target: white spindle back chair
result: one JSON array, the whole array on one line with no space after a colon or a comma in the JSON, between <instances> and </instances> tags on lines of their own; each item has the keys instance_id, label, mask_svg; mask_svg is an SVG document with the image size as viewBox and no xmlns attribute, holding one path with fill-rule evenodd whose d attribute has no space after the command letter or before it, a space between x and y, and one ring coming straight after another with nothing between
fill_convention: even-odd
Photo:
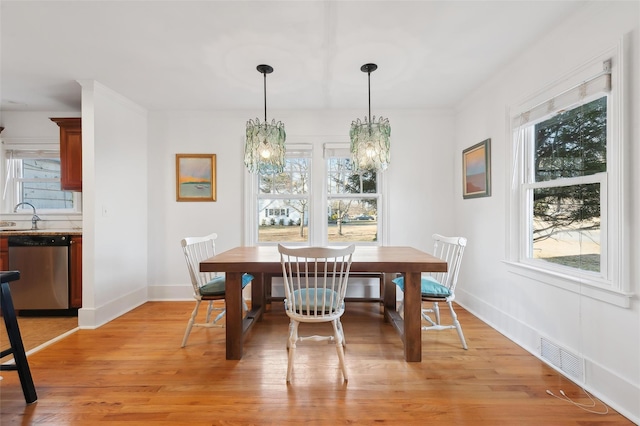
<instances>
[{"instance_id":1,"label":"white spindle back chair","mask_svg":"<svg viewBox=\"0 0 640 426\"><path fill-rule=\"evenodd\" d=\"M288 353L287 384L291 381L293 369L293 362L297 343L305 340L322 341L334 341L338 355L341 370L345 381L348 381L343 348L345 344L343 327L340 320L345 308L344 301L353 253L356 245L351 245L345 248L311 247L288 248L278 244L278 249L280 253L285 287L285 310L290 319L289 332L287 344ZM319 323L330 322L333 327L333 334L328 336L299 336L298 331L300 323Z\"/></svg>"},{"instance_id":2,"label":"white spindle back chair","mask_svg":"<svg viewBox=\"0 0 640 426\"><path fill-rule=\"evenodd\" d=\"M435 233L432 237L434 241L433 255L447 262L448 267L446 272L423 273L421 281L421 295L423 304L430 302L430 306L422 308L422 317L428 324L422 326L422 330L439 330L456 329L464 350L468 348L461 326L454 309L453 304L460 266L464 250L467 244L467 239L463 237L446 237ZM452 319L452 324L442 324L438 302L444 302L448 305ZM404 292L404 277L399 277L392 280ZM400 305L399 311L403 311L404 301ZM433 314L435 319L428 315Z\"/></svg>"},{"instance_id":3,"label":"white spindle back chair","mask_svg":"<svg viewBox=\"0 0 640 426\"><path fill-rule=\"evenodd\" d=\"M223 306L219 307L214 305L214 301L220 300L224 302L226 282L224 273L200 272L200 262L216 255L215 247L216 233L201 237L188 237L181 240L181 244L185 258L193 288L193 296L196 301L196 305L188 322L181 346L185 346L191 331L192 327L224 327L224 323L219 322L224 316L227 309ZM199 306L203 300L209 302L204 323L196 323ZM243 289L254 277L245 273L242 277L242 285ZM220 312L213 320L211 319L213 310ZM243 309L248 309L243 299Z\"/></svg>"}]
</instances>

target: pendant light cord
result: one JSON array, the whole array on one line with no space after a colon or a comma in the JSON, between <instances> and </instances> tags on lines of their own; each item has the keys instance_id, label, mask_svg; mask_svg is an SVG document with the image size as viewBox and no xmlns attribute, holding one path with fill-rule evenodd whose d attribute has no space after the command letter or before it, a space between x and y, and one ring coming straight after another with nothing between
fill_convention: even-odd
<instances>
[{"instance_id":1,"label":"pendant light cord","mask_svg":"<svg viewBox=\"0 0 640 426\"><path fill-rule=\"evenodd\" d=\"M263 72L264 82L264 116L265 126L267 123L267 109L266 90L266 72Z\"/></svg>"},{"instance_id":2,"label":"pendant light cord","mask_svg":"<svg viewBox=\"0 0 640 426\"><path fill-rule=\"evenodd\" d=\"M371 70L369 70L367 71L368 75L368 107L369 121L370 126L371 124L371 99L370 80Z\"/></svg>"}]
</instances>

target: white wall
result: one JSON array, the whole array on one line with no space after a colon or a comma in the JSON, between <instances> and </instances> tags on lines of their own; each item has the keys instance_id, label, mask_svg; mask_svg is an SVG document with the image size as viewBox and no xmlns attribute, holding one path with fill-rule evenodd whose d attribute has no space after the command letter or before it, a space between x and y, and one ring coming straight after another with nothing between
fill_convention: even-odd
<instances>
[{"instance_id":1,"label":"white wall","mask_svg":"<svg viewBox=\"0 0 640 426\"><path fill-rule=\"evenodd\" d=\"M219 252L243 244L243 146L246 121L256 116L256 111L214 111L210 112L149 112L149 169L149 291L150 299L191 298L188 274L180 247L180 241L184 236L202 235L214 231L219 234L217 248ZM435 232L453 232L453 217L450 210L453 194L452 168L456 160L451 149L453 142L453 114L448 111L374 111L389 118L392 130L391 164L385 175L389 185L390 207L390 243L429 249L432 243L429 237ZM347 142L351 121L366 114L365 110L349 111L269 111L269 116L284 121L289 142ZM176 202L175 153L211 153L217 155L217 202Z\"/></svg>"},{"instance_id":2,"label":"white wall","mask_svg":"<svg viewBox=\"0 0 640 426\"><path fill-rule=\"evenodd\" d=\"M638 2L595 2L522 53L519 57L459 105L456 116L456 157L467 147L490 137L492 141L493 195L488 198L463 200L460 194L461 164L455 164L456 192L453 208L458 228L470 240L461 271L457 294L459 303L534 354L539 354L539 337L547 337L585 360L585 387L635 422L640 420L640 312L637 295L633 297L630 308L624 308L552 286L547 281L531 279L509 272L505 263L507 242L507 196L511 177L509 147L511 141L507 134L507 107L517 105L526 97L534 94L552 82L618 44L625 34L631 48L626 59L630 60L629 84L625 93L630 109L627 122L631 130L627 144L627 164L638 164L640 157L638 146L639 71L638 62L640 48L638 36L640 11ZM637 220L640 173L633 167L625 194L629 222L623 225L628 240L637 243L640 231ZM638 268L634 263L631 267L629 288L638 294ZM629 259L638 257L638 245L633 243Z\"/></svg>"},{"instance_id":3,"label":"white wall","mask_svg":"<svg viewBox=\"0 0 640 426\"><path fill-rule=\"evenodd\" d=\"M148 231L146 223L148 215L147 146L147 122L146 111L109 89L93 81L82 81L83 155L83 306L79 311L79 324L82 328L99 326L147 301Z\"/></svg>"}]
</instances>

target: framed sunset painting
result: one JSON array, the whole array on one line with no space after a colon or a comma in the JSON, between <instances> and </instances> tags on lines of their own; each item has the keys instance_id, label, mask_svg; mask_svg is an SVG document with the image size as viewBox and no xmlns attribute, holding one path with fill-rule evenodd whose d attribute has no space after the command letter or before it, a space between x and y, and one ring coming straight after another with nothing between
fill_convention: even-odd
<instances>
[{"instance_id":1,"label":"framed sunset painting","mask_svg":"<svg viewBox=\"0 0 640 426\"><path fill-rule=\"evenodd\" d=\"M469 198L486 197L491 195L491 173L490 138L468 148L463 151L463 198Z\"/></svg>"},{"instance_id":2,"label":"framed sunset painting","mask_svg":"<svg viewBox=\"0 0 640 426\"><path fill-rule=\"evenodd\" d=\"M176 154L176 201L216 201L216 154Z\"/></svg>"}]
</instances>

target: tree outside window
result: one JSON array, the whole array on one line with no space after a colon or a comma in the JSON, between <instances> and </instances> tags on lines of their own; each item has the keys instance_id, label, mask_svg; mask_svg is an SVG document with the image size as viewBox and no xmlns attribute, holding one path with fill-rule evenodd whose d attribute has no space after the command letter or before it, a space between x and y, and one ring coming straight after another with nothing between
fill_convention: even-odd
<instances>
[{"instance_id":1,"label":"tree outside window","mask_svg":"<svg viewBox=\"0 0 640 426\"><path fill-rule=\"evenodd\" d=\"M377 175L376 171L366 171L360 174L353 171L351 159L346 157L334 157L328 159L328 225L327 230L329 242L374 242L378 240L378 202L379 196L378 192Z\"/></svg>"},{"instance_id":2,"label":"tree outside window","mask_svg":"<svg viewBox=\"0 0 640 426\"><path fill-rule=\"evenodd\" d=\"M259 174L258 219L258 242L308 242L309 166L309 158L287 158L284 171L279 174Z\"/></svg>"},{"instance_id":3,"label":"tree outside window","mask_svg":"<svg viewBox=\"0 0 640 426\"><path fill-rule=\"evenodd\" d=\"M245 199L247 216L245 242L251 245L274 245L278 243L297 245L311 245L315 246L338 245L353 243L364 245L381 245L385 236L383 226L383 176L373 171L355 173L352 169L348 142L324 142L319 138L311 143L288 143L284 172L277 174L250 174L244 186L248 192Z\"/></svg>"},{"instance_id":4,"label":"tree outside window","mask_svg":"<svg viewBox=\"0 0 640 426\"><path fill-rule=\"evenodd\" d=\"M561 112L550 118L532 126L533 136L530 183L527 187L531 203L530 237L532 250L531 257L565 266L593 272L600 272L601 236L602 187L607 168L607 97L605 96L580 106Z\"/></svg>"}]
</instances>

